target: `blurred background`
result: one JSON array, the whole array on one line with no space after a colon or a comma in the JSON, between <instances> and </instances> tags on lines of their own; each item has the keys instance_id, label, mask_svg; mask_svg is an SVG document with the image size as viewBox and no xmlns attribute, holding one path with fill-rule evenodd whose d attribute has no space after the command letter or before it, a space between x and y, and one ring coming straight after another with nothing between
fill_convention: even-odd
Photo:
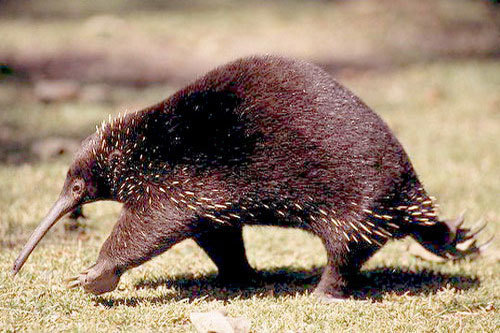
<instances>
[{"instance_id":1,"label":"blurred background","mask_svg":"<svg viewBox=\"0 0 500 333\"><path fill-rule=\"evenodd\" d=\"M493 0L443 0L273 1L131 0L126 1L0 0L0 163L17 164L50 158L74 149L80 140L92 132L94 125L110 113L141 108L166 97L175 90L213 67L242 56L257 54L277 54L309 60L324 68L355 91L371 105L370 94L363 95L361 80L382 77L415 65L425 68L436 64L497 62L500 56L500 14ZM424 91L429 100L441 98L442 92L433 88L430 77L422 85L411 87L413 91Z\"/></svg>"}]
</instances>

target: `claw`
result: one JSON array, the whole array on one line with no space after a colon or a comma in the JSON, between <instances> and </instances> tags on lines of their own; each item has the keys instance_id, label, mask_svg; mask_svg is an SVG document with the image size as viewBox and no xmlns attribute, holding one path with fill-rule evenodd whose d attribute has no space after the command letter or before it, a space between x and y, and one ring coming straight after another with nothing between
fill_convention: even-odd
<instances>
[{"instance_id":1,"label":"claw","mask_svg":"<svg viewBox=\"0 0 500 333\"><path fill-rule=\"evenodd\" d=\"M465 211L464 211L454 220L443 221L448 226L449 230L449 241L450 243L454 243L459 242L462 237L463 239L463 233L468 231L468 229L460 229L460 228L463 224L465 220Z\"/></svg>"},{"instance_id":2,"label":"claw","mask_svg":"<svg viewBox=\"0 0 500 333\"><path fill-rule=\"evenodd\" d=\"M79 279L79 275L76 275L78 276L74 276L66 279L65 280L66 283L70 283L71 282Z\"/></svg>"},{"instance_id":3,"label":"claw","mask_svg":"<svg viewBox=\"0 0 500 333\"><path fill-rule=\"evenodd\" d=\"M474 237L479 233L486 227L487 223L488 222L483 222L481 219L476 225L470 228L471 232L467 235L471 238ZM479 226L479 227L476 226L480 225ZM475 229L477 230L474 230ZM472 231L473 230L475 231Z\"/></svg>"},{"instance_id":4,"label":"claw","mask_svg":"<svg viewBox=\"0 0 500 333\"><path fill-rule=\"evenodd\" d=\"M81 273L66 280L66 284L67 288L72 288L81 287L87 292L97 295L114 290L117 286L120 279L120 275L116 273L116 269L104 269L107 268L104 263L100 266L96 265L91 266Z\"/></svg>"},{"instance_id":5,"label":"claw","mask_svg":"<svg viewBox=\"0 0 500 333\"><path fill-rule=\"evenodd\" d=\"M476 225L470 228L458 229L454 240L455 244L460 244L472 239L476 238L477 235L486 227L487 223L480 220Z\"/></svg>"},{"instance_id":6,"label":"claw","mask_svg":"<svg viewBox=\"0 0 500 333\"><path fill-rule=\"evenodd\" d=\"M81 283L78 277L74 277L72 278L67 280L67 288L70 289L78 287L82 284Z\"/></svg>"},{"instance_id":7,"label":"claw","mask_svg":"<svg viewBox=\"0 0 500 333\"><path fill-rule=\"evenodd\" d=\"M475 246L476 240L474 239L468 239L461 242L460 242L455 246L457 250L461 251L459 252L464 252L468 250L473 249Z\"/></svg>"},{"instance_id":8,"label":"claw","mask_svg":"<svg viewBox=\"0 0 500 333\"><path fill-rule=\"evenodd\" d=\"M478 246L477 235L486 228L487 222L479 221L471 228L461 228L464 222L464 213L462 213L453 221L448 220L444 222L448 228L448 235L446 243L434 242L436 243L423 244L426 249L440 257L449 260L460 260L466 258L474 258L484 253L488 246L490 246L494 238L494 235L481 245Z\"/></svg>"},{"instance_id":9,"label":"claw","mask_svg":"<svg viewBox=\"0 0 500 333\"><path fill-rule=\"evenodd\" d=\"M92 266L91 266L86 269L79 274L75 276L68 278L65 280L67 288L70 289L78 287L83 285L80 279L81 277L86 275L95 265L94 265Z\"/></svg>"},{"instance_id":10,"label":"claw","mask_svg":"<svg viewBox=\"0 0 500 333\"><path fill-rule=\"evenodd\" d=\"M88 268L81 272L81 274L86 274L96 265L93 265L89 267Z\"/></svg>"},{"instance_id":11,"label":"claw","mask_svg":"<svg viewBox=\"0 0 500 333\"><path fill-rule=\"evenodd\" d=\"M456 220L452 222L453 226L457 230L462 226L465 220L465 210L455 219Z\"/></svg>"},{"instance_id":12,"label":"claw","mask_svg":"<svg viewBox=\"0 0 500 333\"><path fill-rule=\"evenodd\" d=\"M491 245L494 238L494 236L491 236L487 241L477 247L477 248L479 252L483 252L485 250Z\"/></svg>"},{"instance_id":13,"label":"claw","mask_svg":"<svg viewBox=\"0 0 500 333\"><path fill-rule=\"evenodd\" d=\"M65 280L67 288L70 289L78 287L82 285L80 278L84 273L77 275L69 278Z\"/></svg>"},{"instance_id":14,"label":"claw","mask_svg":"<svg viewBox=\"0 0 500 333\"><path fill-rule=\"evenodd\" d=\"M476 245L477 240L475 239L470 240L467 242L461 243L456 246L457 251L455 259L460 259L464 258L468 256L475 255L477 256L482 254L491 244L495 236L491 236L487 241L480 245Z\"/></svg>"}]
</instances>

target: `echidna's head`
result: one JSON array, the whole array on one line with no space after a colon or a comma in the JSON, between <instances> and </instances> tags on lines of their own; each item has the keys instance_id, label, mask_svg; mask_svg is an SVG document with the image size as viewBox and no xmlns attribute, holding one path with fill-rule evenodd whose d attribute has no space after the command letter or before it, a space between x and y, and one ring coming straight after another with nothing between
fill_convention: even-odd
<instances>
[{"instance_id":1,"label":"echidna's head","mask_svg":"<svg viewBox=\"0 0 500 333\"><path fill-rule=\"evenodd\" d=\"M106 170L97 163L96 148L99 144L98 136L94 134L83 141L82 145L75 155L74 160L67 173L66 180L62 189L59 200L65 201L68 206L72 206L70 210L76 206L100 200L112 199L111 192L107 180Z\"/></svg>"},{"instance_id":2,"label":"echidna's head","mask_svg":"<svg viewBox=\"0 0 500 333\"><path fill-rule=\"evenodd\" d=\"M99 144L98 140L98 136L94 134L85 139L76 154L73 162L68 171L64 185L59 197L52 207L49 212L33 233L14 264L13 271L15 275L18 272L30 254L51 227L65 215L77 207L84 204L100 200L113 199L103 170L98 165L95 154L95 146Z\"/></svg>"}]
</instances>

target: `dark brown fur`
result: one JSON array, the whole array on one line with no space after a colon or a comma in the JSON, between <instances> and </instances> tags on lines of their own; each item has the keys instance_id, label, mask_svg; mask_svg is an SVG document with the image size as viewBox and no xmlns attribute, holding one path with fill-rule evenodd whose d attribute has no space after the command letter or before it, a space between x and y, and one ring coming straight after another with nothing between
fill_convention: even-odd
<instances>
[{"instance_id":1,"label":"dark brown fur","mask_svg":"<svg viewBox=\"0 0 500 333\"><path fill-rule=\"evenodd\" d=\"M115 200L123 203L123 210L111 234L102 247L96 265L75 279L75 283L96 294L114 290L122 273L165 251L183 239L194 238L216 264L221 275L228 280L245 280L253 272L246 259L241 232L244 224L260 224L302 228L322 238L329 259L316 292L328 297L341 298L349 294L349 281L363 263L389 239L411 235L438 254L446 252L443 248L449 241L449 228L437 219L433 204L422 187L404 150L385 123L360 100L319 68L303 62L274 57L253 57L236 61L213 71L166 100L142 111L125 115L106 123L85 141L71 168L61 197L73 197L72 206L98 200Z\"/></svg>"}]
</instances>

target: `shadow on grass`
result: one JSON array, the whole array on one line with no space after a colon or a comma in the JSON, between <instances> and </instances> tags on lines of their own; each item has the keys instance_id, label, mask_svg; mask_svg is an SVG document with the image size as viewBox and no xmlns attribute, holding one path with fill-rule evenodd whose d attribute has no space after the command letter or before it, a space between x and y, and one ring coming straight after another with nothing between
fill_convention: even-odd
<instances>
[{"instance_id":1,"label":"shadow on grass","mask_svg":"<svg viewBox=\"0 0 500 333\"><path fill-rule=\"evenodd\" d=\"M202 298L206 300L228 300L236 298L245 299L253 297L276 297L299 294L312 293L321 276L322 268L314 268L310 270L293 270L284 268L258 272L258 277L249 284L242 286L229 286L218 281L215 273L199 278L189 275L183 275L168 279L142 280L135 285L136 289L155 289L161 286L174 289L172 293L151 297L137 297L119 298L107 296L99 296L94 299L96 303L107 307L111 307L123 305L132 307L144 303L160 304L184 300L192 301ZM382 267L363 271L353 283L353 298L361 300L369 299L380 301L385 293L416 295L435 293L444 287L449 286L459 290L467 290L479 285L480 279L474 276L456 274L452 275L425 270L413 272L395 268Z\"/></svg>"}]
</instances>

